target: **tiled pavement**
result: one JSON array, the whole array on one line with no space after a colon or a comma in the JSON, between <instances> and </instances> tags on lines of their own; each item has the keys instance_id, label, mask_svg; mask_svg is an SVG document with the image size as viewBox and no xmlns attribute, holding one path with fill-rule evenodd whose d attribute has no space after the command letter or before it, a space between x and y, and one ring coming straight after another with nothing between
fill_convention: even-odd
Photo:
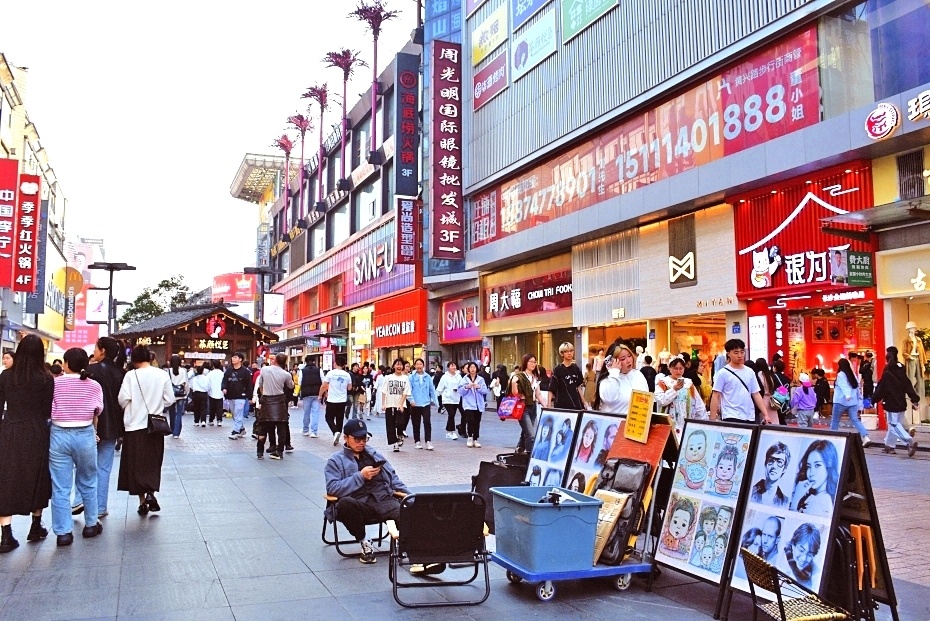
<instances>
[{"instance_id":1,"label":"tiled pavement","mask_svg":"<svg viewBox=\"0 0 930 621\"><path fill-rule=\"evenodd\" d=\"M560 583L555 601L540 603L528 585L510 586L501 570L492 564L492 593L489 601L478 607L409 610L398 607L391 597L384 556L372 567L339 556L320 541L324 463L334 449L330 437L313 440L300 435L298 411L292 409L294 452L282 461L254 460L254 441L228 441L230 426L197 428L188 425L179 440L168 439L160 501L163 511L141 519L135 512L135 501L112 489L103 536L86 541L78 536L73 547L57 549L53 537L40 544L26 544L27 518L14 518L14 531L23 545L0 559L0 621L110 620L115 619L191 621L339 619L446 618L504 621L531 618L543 619L710 620L716 596L715 589L665 569L651 593L638 578L627 592L616 592L607 582L594 580ZM930 620L930 548L925 541L930 455L921 453L916 459L881 455L869 449L869 464L899 597L901 620ZM464 442L444 439L443 423L436 424L435 452L413 450L411 438L401 453L388 455L402 477L413 489L465 489L480 460L508 450L519 434L516 425L485 415L481 449L466 449ZM738 597L730 619L749 619L745 598ZM382 420L371 422L375 446L384 447ZM423 598L443 598L443 589L424 589ZM891 618L884 607L877 618ZM78 517L75 532L83 525Z\"/></svg>"}]
</instances>

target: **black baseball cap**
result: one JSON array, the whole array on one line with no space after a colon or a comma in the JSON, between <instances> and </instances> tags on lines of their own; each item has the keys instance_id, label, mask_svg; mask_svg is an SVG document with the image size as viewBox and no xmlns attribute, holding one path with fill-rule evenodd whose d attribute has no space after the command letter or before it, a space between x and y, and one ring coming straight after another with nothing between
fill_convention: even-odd
<instances>
[{"instance_id":1,"label":"black baseball cap","mask_svg":"<svg viewBox=\"0 0 930 621\"><path fill-rule=\"evenodd\" d=\"M343 431L344 435L351 436L356 438L367 437L369 434L367 427L364 421L359 419L352 419L344 424Z\"/></svg>"}]
</instances>

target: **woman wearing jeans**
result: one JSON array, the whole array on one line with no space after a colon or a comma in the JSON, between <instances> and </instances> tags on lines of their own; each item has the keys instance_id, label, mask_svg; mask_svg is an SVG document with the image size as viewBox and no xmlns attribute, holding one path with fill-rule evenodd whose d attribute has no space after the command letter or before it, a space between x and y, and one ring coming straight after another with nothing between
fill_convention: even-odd
<instances>
[{"instance_id":1,"label":"woman wearing jeans","mask_svg":"<svg viewBox=\"0 0 930 621\"><path fill-rule=\"evenodd\" d=\"M859 391L858 393L859 384L847 358L841 358L838 363L838 371L834 386L833 405L831 424L831 430L838 430L841 416L845 412L861 437L864 447L871 443L867 431L861 422L858 415L860 404Z\"/></svg>"},{"instance_id":2,"label":"woman wearing jeans","mask_svg":"<svg viewBox=\"0 0 930 621\"><path fill-rule=\"evenodd\" d=\"M539 400L539 381L536 375L537 361L535 356L531 354L525 354L522 359L520 370L514 373L509 380L507 395L521 398L525 406L523 417L519 420L521 433L516 452L520 453L524 452L531 453L535 439L535 426L537 418L537 404Z\"/></svg>"},{"instance_id":3,"label":"woman wearing jeans","mask_svg":"<svg viewBox=\"0 0 930 621\"><path fill-rule=\"evenodd\" d=\"M484 379L478 375L478 368L476 362L470 362L465 365L466 375L459 384L458 389L465 420L467 440L467 447L481 448L479 441L481 416L486 406L485 401L488 389Z\"/></svg>"},{"instance_id":4,"label":"woman wearing jeans","mask_svg":"<svg viewBox=\"0 0 930 621\"><path fill-rule=\"evenodd\" d=\"M63 374L56 378L51 413L51 429L49 463L52 482L52 520L58 546L70 546L73 542L71 500L72 480L76 483L84 504L85 525L82 534L84 538L95 537L103 531L98 519L97 484L97 418L104 406L101 385L88 377L86 371L89 361L87 353L81 348L70 348L63 356Z\"/></svg>"},{"instance_id":5,"label":"woman wearing jeans","mask_svg":"<svg viewBox=\"0 0 930 621\"><path fill-rule=\"evenodd\" d=\"M898 362L898 349L892 345L886 349L886 365L881 378L875 388L872 396L876 401L881 400L884 407L888 425L884 442L883 453L895 454L896 439L903 441L907 447L908 457L914 457L918 444L905 429L901 423L907 408L907 396L911 400L913 409L919 406L919 397L907 376L904 365Z\"/></svg>"}]
</instances>

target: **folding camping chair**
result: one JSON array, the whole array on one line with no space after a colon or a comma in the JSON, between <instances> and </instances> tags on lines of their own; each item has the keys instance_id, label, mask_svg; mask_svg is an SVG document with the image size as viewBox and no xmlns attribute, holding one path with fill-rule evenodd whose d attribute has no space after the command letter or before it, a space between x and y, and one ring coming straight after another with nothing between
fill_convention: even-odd
<instances>
[{"instance_id":1,"label":"folding camping chair","mask_svg":"<svg viewBox=\"0 0 930 621\"><path fill-rule=\"evenodd\" d=\"M391 553L388 573L395 601L405 607L428 607L482 604L489 596L491 587L488 566L488 552L486 547L485 502L481 495L471 492L411 494L401 501L400 515L396 522L388 520L388 529L391 536ZM400 589L466 586L475 581L483 568L485 589L479 599L416 603L405 601L400 596ZM417 565L428 566L450 564L473 566L472 576L465 580L442 580L434 573L429 580L401 581L401 568Z\"/></svg>"},{"instance_id":2,"label":"folding camping chair","mask_svg":"<svg viewBox=\"0 0 930 621\"><path fill-rule=\"evenodd\" d=\"M742 547L740 554L743 561L750 588L750 592L753 602L753 621L757 620L758 611L762 611L766 618L778 621L840 621L849 619L848 612L823 599L819 595L795 581L760 557ZM772 602L760 602L756 592L757 588L773 593L776 599Z\"/></svg>"},{"instance_id":3,"label":"folding camping chair","mask_svg":"<svg viewBox=\"0 0 930 621\"><path fill-rule=\"evenodd\" d=\"M354 539L339 539L339 523L336 514L336 504L340 498L335 496L323 494L327 504L324 510L321 538L325 544L335 546L337 553L346 558L356 558L360 556L361 552L350 553L344 552L340 546L344 546L348 544L359 543ZM372 539L373 543L380 547L389 534L385 531L386 521L374 522L368 525L378 524L378 536ZM382 555L387 554L389 550L376 549L375 554ZM407 495L401 492L393 492L398 499L402 499ZM327 538L327 530L332 527L332 540Z\"/></svg>"}]
</instances>

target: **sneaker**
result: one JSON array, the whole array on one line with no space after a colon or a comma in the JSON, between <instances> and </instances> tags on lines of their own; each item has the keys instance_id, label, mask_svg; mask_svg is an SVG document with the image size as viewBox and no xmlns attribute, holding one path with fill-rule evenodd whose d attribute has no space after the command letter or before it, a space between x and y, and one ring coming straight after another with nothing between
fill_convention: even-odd
<instances>
[{"instance_id":1,"label":"sneaker","mask_svg":"<svg viewBox=\"0 0 930 621\"><path fill-rule=\"evenodd\" d=\"M398 442L393 445L393 452L400 452L401 445L402 444Z\"/></svg>"},{"instance_id":2,"label":"sneaker","mask_svg":"<svg viewBox=\"0 0 930 621\"><path fill-rule=\"evenodd\" d=\"M309 436L310 434L310 432L308 431L303 431L302 434L304 436Z\"/></svg>"},{"instance_id":3,"label":"sneaker","mask_svg":"<svg viewBox=\"0 0 930 621\"><path fill-rule=\"evenodd\" d=\"M918 447L918 443L917 441L913 441L908 445L907 452L908 457L913 457L916 453Z\"/></svg>"},{"instance_id":4,"label":"sneaker","mask_svg":"<svg viewBox=\"0 0 930 621\"><path fill-rule=\"evenodd\" d=\"M246 431L244 427L238 432L240 436L241 437L243 437L244 438L246 434Z\"/></svg>"},{"instance_id":5,"label":"sneaker","mask_svg":"<svg viewBox=\"0 0 930 621\"><path fill-rule=\"evenodd\" d=\"M865 448L869 446L872 442L870 438L868 437L864 437L862 441L863 448Z\"/></svg>"},{"instance_id":6,"label":"sneaker","mask_svg":"<svg viewBox=\"0 0 930 621\"><path fill-rule=\"evenodd\" d=\"M397 442L398 447L402 447L404 443L404 441L403 437L399 437L398 444Z\"/></svg>"},{"instance_id":7,"label":"sneaker","mask_svg":"<svg viewBox=\"0 0 930 621\"><path fill-rule=\"evenodd\" d=\"M227 437L231 440L237 440L241 438L242 436L241 434L234 431Z\"/></svg>"},{"instance_id":8,"label":"sneaker","mask_svg":"<svg viewBox=\"0 0 930 621\"><path fill-rule=\"evenodd\" d=\"M455 431L454 430L451 434L451 438L452 440L456 440L460 438L459 434Z\"/></svg>"},{"instance_id":9,"label":"sneaker","mask_svg":"<svg viewBox=\"0 0 930 621\"><path fill-rule=\"evenodd\" d=\"M206 423L205 422L201 422L200 425L202 427L206 427Z\"/></svg>"},{"instance_id":10,"label":"sneaker","mask_svg":"<svg viewBox=\"0 0 930 621\"><path fill-rule=\"evenodd\" d=\"M77 504L79 505L72 506L71 511L72 515L78 515L84 512L84 504L82 503Z\"/></svg>"},{"instance_id":11,"label":"sneaker","mask_svg":"<svg viewBox=\"0 0 930 621\"><path fill-rule=\"evenodd\" d=\"M916 433L916 427L912 426L908 429L908 431L909 435L913 438L915 437Z\"/></svg>"},{"instance_id":12,"label":"sneaker","mask_svg":"<svg viewBox=\"0 0 930 621\"><path fill-rule=\"evenodd\" d=\"M333 436L333 446L338 446L340 438L340 432L335 432Z\"/></svg>"},{"instance_id":13,"label":"sneaker","mask_svg":"<svg viewBox=\"0 0 930 621\"><path fill-rule=\"evenodd\" d=\"M433 444L429 441L427 441L426 444L426 450L432 451L434 448Z\"/></svg>"},{"instance_id":14,"label":"sneaker","mask_svg":"<svg viewBox=\"0 0 930 621\"><path fill-rule=\"evenodd\" d=\"M280 453L276 452L270 452L269 455L270 459L275 460L280 460L282 459L282 455Z\"/></svg>"},{"instance_id":15,"label":"sneaker","mask_svg":"<svg viewBox=\"0 0 930 621\"><path fill-rule=\"evenodd\" d=\"M416 450L417 449L422 449L423 447L421 443L422 442L417 441L414 446Z\"/></svg>"},{"instance_id":16,"label":"sneaker","mask_svg":"<svg viewBox=\"0 0 930 621\"><path fill-rule=\"evenodd\" d=\"M481 445L479 441L478 440L474 440L473 443L473 447L476 448L481 448Z\"/></svg>"},{"instance_id":17,"label":"sneaker","mask_svg":"<svg viewBox=\"0 0 930 621\"><path fill-rule=\"evenodd\" d=\"M290 445L286 445L284 451L288 453L293 452L295 451L294 447Z\"/></svg>"},{"instance_id":18,"label":"sneaker","mask_svg":"<svg viewBox=\"0 0 930 621\"><path fill-rule=\"evenodd\" d=\"M179 439L179 435L173 435L173 437L172 435L173 439Z\"/></svg>"},{"instance_id":19,"label":"sneaker","mask_svg":"<svg viewBox=\"0 0 930 621\"><path fill-rule=\"evenodd\" d=\"M447 439L453 439L453 432L448 432L445 434Z\"/></svg>"},{"instance_id":20,"label":"sneaker","mask_svg":"<svg viewBox=\"0 0 930 621\"><path fill-rule=\"evenodd\" d=\"M317 433L313 432L312 431L309 435L310 438L317 438L319 437Z\"/></svg>"},{"instance_id":21,"label":"sneaker","mask_svg":"<svg viewBox=\"0 0 930 621\"><path fill-rule=\"evenodd\" d=\"M257 454L256 457L259 460L263 460L264 458L263 454Z\"/></svg>"},{"instance_id":22,"label":"sneaker","mask_svg":"<svg viewBox=\"0 0 930 621\"><path fill-rule=\"evenodd\" d=\"M405 430L401 430L399 435L403 438L409 437L408 436Z\"/></svg>"},{"instance_id":23,"label":"sneaker","mask_svg":"<svg viewBox=\"0 0 930 621\"><path fill-rule=\"evenodd\" d=\"M216 425L215 424L215 422L214 421L210 421L209 425L212 426Z\"/></svg>"},{"instance_id":24,"label":"sneaker","mask_svg":"<svg viewBox=\"0 0 930 621\"><path fill-rule=\"evenodd\" d=\"M359 557L359 561L364 564L371 564L376 563L376 558L374 549L371 541L367 539L360 542L361 552Z\"/></svg>"},{"instance_id":25,"label":"sneaker","mask_svg":"<svg viewBox=\"0 0 930 621\"><path fill-rule=\"evenodd\" d=\"M888 447L883 447L882 449L882 453L889 454L896 454L896 452L894 448Z\"/></svg>"},{"instance_id":26,"label":"sneaker","mask_svg":"<svg viewBox=\"0 0 930 621\"><path fill-rule=\"evenodd\" d=\"M223 425L222 426L222 421L218 421L217 424L218 427L222 427Z\"/></svg>"},{"instance_id":27,"label":"sneaker","mask_svg":"<svg viewBox=\"0 0 930 621\"><path fill-rule=\"evenodd\" d=\"M474 441L472 438L468 438L467 441L466 446L469 447L474 447Z\"/></svg>"}]
</instances>

